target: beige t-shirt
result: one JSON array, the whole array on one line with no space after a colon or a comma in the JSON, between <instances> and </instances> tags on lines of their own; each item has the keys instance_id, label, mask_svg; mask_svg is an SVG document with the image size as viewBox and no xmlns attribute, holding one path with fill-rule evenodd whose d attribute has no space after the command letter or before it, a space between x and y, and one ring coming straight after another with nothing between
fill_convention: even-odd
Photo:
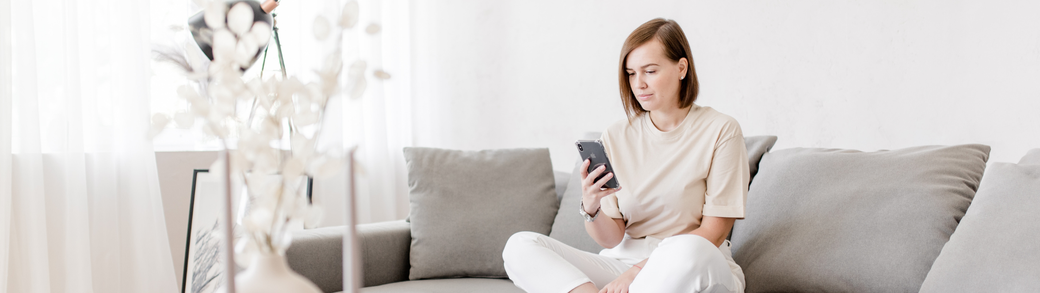
<instances>
[{"instance_id":1,"label":"beige t-shirt","mask_svg":"<svg viewBox=\"0 0 1040 293\"><path fill-rule=\"evenodd\" d=\"M711 108L694 105L679 126L669 132L662 132L653 125L647 113L634 118L631 123L626 119L613 124L603 134L601 138L622 190L601 200L602 211L605 215L626 221L626 233L635 238L651 237L662 238L690 232L699 227L702 215L718 217L744 218L749 179L749 166L742 132L736 120Z\"/></svg>"}]
</instances>

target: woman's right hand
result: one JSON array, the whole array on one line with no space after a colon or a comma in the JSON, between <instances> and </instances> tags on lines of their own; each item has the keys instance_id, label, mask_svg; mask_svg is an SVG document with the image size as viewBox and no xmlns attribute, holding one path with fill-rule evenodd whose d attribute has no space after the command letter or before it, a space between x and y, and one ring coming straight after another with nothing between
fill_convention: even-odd
<instances>
[{"instance_id":1,"label":"woman's right hand","mask_svg":"<svg viewBox=\"0 0 1040 293\"><path fill-rule=\"evenodd\" d=\"M605 166L599 166L590 173L587 171L591 161L587 158L580 169L580 173L582 177L582 204L587 214L594 215L600 208L600 200L605 197L615 193L621 189L621 186L615 189L603 188L603 185L613 177L613 173L608 173L598 181L594 180L605 171Z\"/></svg>"}]
</instances>

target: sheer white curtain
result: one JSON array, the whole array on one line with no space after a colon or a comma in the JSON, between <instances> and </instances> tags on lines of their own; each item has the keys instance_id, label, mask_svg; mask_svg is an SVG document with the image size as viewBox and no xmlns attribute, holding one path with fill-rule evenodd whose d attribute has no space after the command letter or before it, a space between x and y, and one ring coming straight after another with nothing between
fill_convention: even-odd
<instances>
[{"instance_id":1,"label":"sheer white curtain","mask_svg":"<svg viewBox=\"0 0 1040 293\"><path fill-rule=\"evenodd\" d=\"M326 126L334 143L345 147L358 146L356 157L361 165L358 174L357 218L359 223L366 223L402 219L409 215L407 176L401 148L412 145L412 132L410 78L410 0L359 0L359 20L354 28L346 32L342 40L344 72L358 59L366 62L366 89L361 99L342 98L345 94L331 100L329 107L340 107L343 111L332 111ZM331 1L284 1L277 10L287 62L290 73L296 68L320 68L324 61L307 55L307 49L317 45L311 39L311 28L316 15L339 17L339 11L349 0ZM335 226L344 223L344 193L343 176L315 182L314 201L325 208L326 212L322 226ZM373 74L376 70L389 73L390 79L380 79ZM329 9L338 12L330 14Z\"/></svg>"},{"instance_id":2,"label":"sheer white curtain","mask_svg":"<svg viewBox=\"0 0 1040 293\"><path fill-rule=\"evenodd\" d=\"M345 42L356 42L356 51L345 50L345 60L364 59L370 69L386 71L391 77L383 81L369 76L368 86L363 99L348 102L345 106L344 133L345 140L358 145L358 159L363 165L363 172L359 175L358 222L363 223L402 219L408 215L409 204L408 197L407 175L402 148L412 145L412 118L410 82L411 61L410 56L410 1L402 0L385 1L371 0L360 0L360 27L345 38ZM374 24L380 28L377 34L368 32L369 26Z\"/></svg>"},{"instance_id":3,"label":"sheer white curtain","mask_svg":"<svg viewBox=\"0 0 1040 293\"><path fill-rule=\"evenodd\" d=\"M166 233L152 145L147 139L149 124L149 13L147 1L131 0L85 1L26 1L0 0L0 127L0 292L176 292L177 288Z\"/></svg>"}]
</instances>

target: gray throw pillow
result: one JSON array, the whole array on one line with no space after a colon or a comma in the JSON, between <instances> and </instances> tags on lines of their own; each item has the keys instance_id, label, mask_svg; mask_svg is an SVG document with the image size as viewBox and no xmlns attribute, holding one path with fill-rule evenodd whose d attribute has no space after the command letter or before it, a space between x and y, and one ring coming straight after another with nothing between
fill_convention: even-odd
<instances>
[{"instance_id":1,"label":"gray throw pillow","mask_svg":"<svg viewBox=\"0 0 1040 293\"><path fill-rule=\"evenodd\" d=\"M550 157L548 149L516 149L473 151L462 151L415 147L404 149L409 184L411 236L409 280L448 277L506 277L501 255L506 242L512 234L522 231L549 233L558 205Z\"/></svg>"},{"instance_id":2,"label":"gray throw pillow","mask_svg":"<svg viewBox=\"0 0 1040 293\"><path fill-rule=\"evenodd\" d=\"M759 163L763 155L771 149L777 140L777 136L755 136L751 137L745 137L745 147L746 145L749 164L750 178L749 183L752 182L758 171Z\"/></svg>"},{"instance_id":3,"label":"gray throw pillow","mask_svg":"<svg viewBox=\"0 0 1040 293\"><path fill-rule=\"evenodd\" d=\"M1031 164L1033 165L1040 164L1040 148L1036 148L1038 149L1033 149L1029 151L1028 151L1026 155L1020 159L1019 164Z\"/></svg>"},{"instance_id":4,"label":"gray throw pillow","mask_svg":"<svg viewBox=\"0 0 1040 293\"><path fill-rule=\"evenodd\" d=\"M603 248L591 238L585 229L585 219L579 214L579 210L582 194L580 170L583 161L577 160L570 177L567 188L560 203L560 207L555 217L549 236L575 248L594 253L598 253Z\"/></svg>"},{"instance_id":5,"label":"gray throw pillow","mask_svg":"<svg viewBox=\"0 0 1040 293\"><path fill-rule=\"evenodd\" d=\"M962 145L958 146L926 146L887 151L867 152L848 150L798 148L774 151L764 155L747 200L747 217L735 224L732 237L734 257L746 275L746 292L917 292L936 257L953 232L975 193L985 168L990 148L983 145Z\"/></svg>"},{"instance_id":6,"label":"gray throw pillow","mask_svg":"<svg viewBox=\"0 0 1040 293\"><path fill-rule=\"evenodd\" d=\"M583 162L579 159L575 164L568 186L561 201L559 210L554 221L551 234L549 236L573 247L586 251L596 253L603 249L588 234L584 226L584 220L578 211L581 199L581 185L580 168ZM745 143L753 178L758 167L759 160L776 142L777 136L754 136L745 138ZM587 133L584 139L595 139L600 137L599 133Z\"/></svg>"},{"instance_id":7,"label":"gray throw pillow","mask_svg":"<svg viewBox=\"0 0 1040 293\"><path fill-rule=\"evenodd\" d=\"M1040 254L1037 249L1040 244L1040 164L1021 164L995 163L987 168L979 189L965 215L935 261L922 285L921 292L1040 292Z\"/></svg>"}]
</instances>

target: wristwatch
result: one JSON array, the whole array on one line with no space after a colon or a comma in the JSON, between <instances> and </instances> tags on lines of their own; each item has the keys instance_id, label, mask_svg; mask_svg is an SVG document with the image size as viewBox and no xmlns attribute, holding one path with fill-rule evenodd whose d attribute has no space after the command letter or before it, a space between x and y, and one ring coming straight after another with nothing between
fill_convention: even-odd
<instances>
[{"instance_id":1,"label":"wristwatch","mask_svg":"<svg viewBox=\"0 0 1040 293\"><path fill-rule=\"evenodd\" d=\"M589 215L585 210L583 205L583 201L579 204L580 213L584 218L586 222L594 222L600 211L598 207L596 211L595 211L593 215Z\"/></svg>"}]
</instances>

